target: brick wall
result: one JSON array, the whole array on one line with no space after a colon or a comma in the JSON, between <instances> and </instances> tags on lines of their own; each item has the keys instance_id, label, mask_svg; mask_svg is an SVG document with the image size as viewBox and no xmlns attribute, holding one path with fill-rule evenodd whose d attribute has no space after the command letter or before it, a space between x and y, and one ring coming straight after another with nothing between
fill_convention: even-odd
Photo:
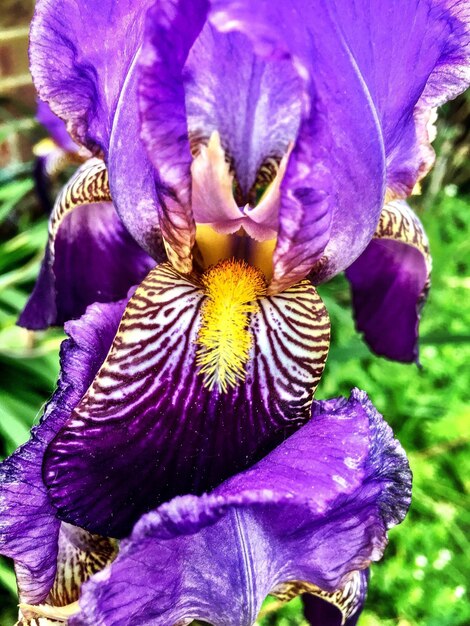
<instances>
[{"instance_id":1,"label":"brick wall","mask_svg":"<svg viewBox=\"0 0 470 626\"><path fill-rule=\"evenodd\" d=\"M34 0L0 0L0 168L30 159L31 150L29 134L23 132L32 126L31 117L35 108L35 94L29 73L28 62L28 42L29 24L32 16L34 5Z\"/></svg>"}]
</instances>

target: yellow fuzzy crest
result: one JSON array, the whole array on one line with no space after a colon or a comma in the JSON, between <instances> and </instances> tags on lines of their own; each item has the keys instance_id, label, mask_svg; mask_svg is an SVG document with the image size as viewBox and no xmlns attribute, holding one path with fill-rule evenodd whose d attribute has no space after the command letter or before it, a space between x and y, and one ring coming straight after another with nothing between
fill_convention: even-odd
<instances>
[{"instance_id":1,"label":"yellow fuzzy crest","mask_svg":"<svg viewBox=\"0 0 470 626\"><path fill-rule=\"evenodd\" d=\"M245 378L245 367L249 357L252 340L248 327L250 314L258 310L257 298L265 293L266 289L265 279L260 271L242 261L230 259L222 261L205 272L202 278L203 287L207 298L203 304L201 324L197 340L198 347L196 363L200 368L200 372L204 377L204 383L210 390L217 384L219 391L226 392L229 387L234 387Z\"/></svg>"}]
</instances>

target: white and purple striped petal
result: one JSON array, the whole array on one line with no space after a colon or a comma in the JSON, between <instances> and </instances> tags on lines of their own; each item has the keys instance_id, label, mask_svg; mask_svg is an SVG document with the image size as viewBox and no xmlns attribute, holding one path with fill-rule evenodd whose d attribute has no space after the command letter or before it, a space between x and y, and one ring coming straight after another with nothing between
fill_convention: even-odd
<instances>
[{"instance_id":1,"label":"white and purple striped petal","mask_svg":"<svg viewBox=\"0 0 470 626\"><path fill-rule=\"evenodd\" d=\"M173 496L185 493L200 493L217 485L220 481L250 464L309 418L314 391L323 371L329 344L329 322L325 309L314 288L306 280L276 297L260 297L258 311L251 314L249 329L252 339L244 380L225 391L208 387L197 363L198 341L203 305L207 298L199 284L180 275L168 263L152 270L128 304L112 347L98 375L70 418L47 450L44 477L52 501L62 519L104 535L125 536L140 515Z\"/></svg>"}]
</instances>

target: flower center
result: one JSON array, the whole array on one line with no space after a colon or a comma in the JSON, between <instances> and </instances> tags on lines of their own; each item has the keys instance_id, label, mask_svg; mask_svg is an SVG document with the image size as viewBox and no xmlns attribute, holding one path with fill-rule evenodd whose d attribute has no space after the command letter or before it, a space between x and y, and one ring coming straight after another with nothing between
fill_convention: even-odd
<instances>
[{"instance_id":1,"label":"flower center","mask_svg":"<svg viewBox=\"0 0 470 626\"><path fill-rule=\"evenodd\" d=\"M194 219L196 223L196 244L194 255L198 269L205 269L220 260L233 257L244 260L251 265L258 267L268 280L273 276L273 252L276 245L279 225L279 213L282 183L293 144L289 144L287 151L282 157L267 157L259 168L257 176L250 190L243 194L233 168L230 164L232 160L225 152L218 132L214 130L206 144L198 143L191 169L192 179L191 202Z\"/></svg>"},{"instance_id":2,"label":"flower center","mask_svg":"<svg viewBox=\"0 0 470 626\"><path fill-rule=\"evenodd\" d=\"M220 262L206 271L202 277L203 288L207 297L203 305L201 324L197 339L198 348L196 356L196 363L200 368L200 372L204 377L204 385L211 390L217 385L220 392L227 392L229 387L234 387L245 378L245 369L252 343L252 339L249 329L249 314L258 311L257 298L266 293L266 284L263 274L257 269L242 261L228 259Z\"/></svg>"}]
</instances>

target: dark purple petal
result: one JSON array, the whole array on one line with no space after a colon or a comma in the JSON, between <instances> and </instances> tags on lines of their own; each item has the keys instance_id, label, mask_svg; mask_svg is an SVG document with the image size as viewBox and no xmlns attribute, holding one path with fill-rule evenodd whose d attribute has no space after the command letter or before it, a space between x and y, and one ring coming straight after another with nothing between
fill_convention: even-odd
<instances>
[{"instance_id":1,"label":"dark purple petal","mask_svg":"<svg viewBox=\"0 0 470 626\"><path fill-rule=\"evenodd\" d=\"M80 601L81 614L70 621L71 626L84 626L112 622L113 626L124 626L130 623L155 626L189 622L194 618L221 626L250 626L255 620L265 596L287 581L305 581L330 592L345 584L351 573L380 558L386 545L386 530L403 519L410 502L411 475L405 455L390 429L362 392L354 391L349 400L342 399L318 404L312 420L252 468L223 483L209 495L180 497L144 516L136 526L129 540L123 542L120 554L112 565L85 584Z\"/></svg>"},{"instance_id":2,"label":"dark purple petal","mask_svg":"<svg viewBox=\"0 0 470 626\"><path fill-rule=\"evenodd\" d=\"M139 247L127 232L111 203L81 205L66 216L56 235L54 259L51 263L50 250L48 246L35 288L19 320L20 325L34 330L46 328L51 325L61 325L68 320L77 318L84 313L88 305L94 302L107 302L119 300L124 297L131 286L140 282L156 262Z\"/></svg>"},{"instance_id":3,"label":"dark purple petal","mask_svg":"<svg viewBox=\"0 0 470 626\"><path fill-rule=\"evenodd\" d=\"M354 573L351 579L346 584L344 588L331 593L321 592L304 594L302 598L304 606L304 615L308 622L312 626L356 626L366 598L368 583L369 571L366 569Z\"/></svg>"},{"instance_id":4,"label":"dark purple petal","mask_svg":"<svg viewBox=\"0 0 470 626\"><path fill-rule=\"evenodd\" d=\"M52 500L62 519L104 535L125 536L142 513L179 494L200 493L215 486L228 476L250 464L309 418L313 394L324 367L329 340L329 323L326 311L314 288L306 281L275 297L259 299L259 312L253 313L249 325L253 340L244 381L222 393L218 388L208 389L196 363L202 304L206 298L199 284L182 277L168 265L161 265L150 273L129 303L110 353L98 376L67 424L48 448L44 475Z\"/></svg>"},{"instance_id":5,"label":"dark purple petal","mask_svg":"<svg viewBox=\"0 0 470 626\"><path fill-rule=\"evenodd\" d=\"M64 121L54 114L47 103L41 100L38 100L36 117L39 123L44 126L51 137L57 145L59 147L66 152L77 153L79 149L79 147L73 140L67 131Z\"/></svg>"},{"instance_id":6,"label":"dark purple petal","mask_svg":"<svg viewBox=\"0 0 470 626\"><path fill-rule=\"evenodd\" d=\"M50 325L59 325L84 313L88 305L94 302L116 301L124 297L132 285L138 284L155 264L154 260L139 247L126 230L115 210L112 203L98 201L109 199L106 171L103 162L93 159L84 164L76 173L58 196L49 224L49 239L45 256L35 288L19 320L20 325L32 329L43 329ZM164 258L163 247L159 255Z\"/></svg>"},{"instance_id":7,"label":"dark purple petal","mask_svg":"<svg viewBox=\"0 0 470 626\"><path fill-rule=\"evenodd\" d=\"M402 362L418 361L418 334L420 314L429 290L431 265L428 242L422 225L417 217L404 201L395 201L384 207L375 237L359 258L345 272L351 284L353 303L357 329L364 334L365 339L375 353Z\"/></svg>"},{"instance_id":8,"label":"dark purple petal","mask_svg":"<svg viewBox=\"0 0 470 626\"><path fill-rule=\"evenodd\" d=\"M66 323L66 331L70 338L61 345L61 373L57 389L47 406L39 425L33 428L30 441L20 448L0 466L0 512L2 519L0 538L0 553L14 559L21 600L32 603L39 603L44 600L52 586L55 577L60 523L52 506L42 479L42 466L44 453L48 445L65 422L93 379L108 351L118 326L126 301L116 303L91 306L80 320Z\"/></svg>"}]
</instances>

